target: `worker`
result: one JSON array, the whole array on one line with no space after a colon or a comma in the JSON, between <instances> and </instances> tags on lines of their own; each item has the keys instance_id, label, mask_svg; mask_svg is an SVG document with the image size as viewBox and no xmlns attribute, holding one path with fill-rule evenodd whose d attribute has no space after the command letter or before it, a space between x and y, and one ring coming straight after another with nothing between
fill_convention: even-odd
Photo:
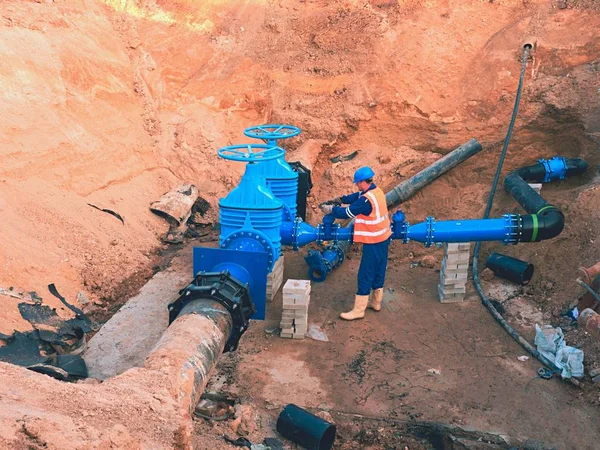
<instances>
[{"instance_id":1,"label":"worker","mask_svg":"<svg viewBox=\"0 0 600 450\"><path fill-rule=\"evenodd\" d=\"M358 272L358 288L355 298L353 310L341 313L340 317L345 320L354 320L363 318L368 307L376 311L380 311L382 303L383 292L391 234L391 228L385 195L383 191L373 183L374 171L369 167L361 167L355 172L353 182L358 187L358 192L335 198L319 206L324 214L331 214L338 219L355 219L354 225L353 242L363 244L362 258ZM347 203L347 207L335 206ZM369 294L373 291L370 303Z\"/></svg>"}]
</instances>

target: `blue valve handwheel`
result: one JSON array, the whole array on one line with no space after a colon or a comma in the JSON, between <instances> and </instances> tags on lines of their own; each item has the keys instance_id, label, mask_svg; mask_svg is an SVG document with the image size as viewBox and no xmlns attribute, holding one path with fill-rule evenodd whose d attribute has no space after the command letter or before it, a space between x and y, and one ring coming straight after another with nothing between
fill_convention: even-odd
<instances>
[{"instance_id":1,"label":"blue valve handwheel","mask_svg":"<svg viewBox=\"0 0 600 450\"><path fill-rule=\"evenodd\" d=\"M238 144L224 147L218 150L218 155L227 160L243 162L257 162L273 160L279 158L285 154L284 150L278 147L264 144Z\"/></svg>"},{"instance_id":2,"label":"blue valve handwheel","mask_svg":"<svg viewBox=\"0 0 600 450\"><path fill-rule=\"evenodd\" d=\"M269 140L273 140L290 138L297 135L302 131L298 128L290 125L274 124L266 124L268 125L255 126L244 129L244 134L249 137L258 139Z\"/></svg>"}]
</instances>

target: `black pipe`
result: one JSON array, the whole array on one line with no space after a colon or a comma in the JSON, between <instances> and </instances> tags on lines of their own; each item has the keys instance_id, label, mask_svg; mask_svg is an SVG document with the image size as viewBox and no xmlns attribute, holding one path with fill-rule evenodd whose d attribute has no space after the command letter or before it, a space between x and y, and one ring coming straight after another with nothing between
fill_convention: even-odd
<instances>
[{"instance_id":1,"label":"black pipe","mask_svg":"<svg viewBox=\"0 0 600 450\"><path fill-rule=\"evenodd\" d=\"M277 431L284 437L291 440L296 443L309 450L331 450L335 439L336 429L334 425L307 411L293 404L288 404L279 415L276 426Z\"/></svg>"},{"instance_id":2,"label":"black pipe","mask_svg":"<svg viewBox=\"0 0 600 450\"><path fill-rule=\"evenodd\" d=\"M527 262L505 255L494 252L489 255L486 264L486 266L493 271L495 275L499 276L520 285L525 285L529 283L534 273L534 266Z\"/></svg>"},{"instance_id":3,"label":"black pipe","mask_svg":"<svg viewBox=\"0 0 600 450\"><path fill-rule=\"evenodd\" d=\"M475 139L471 139L444 156L420 172L409 179L397 185L393 189L386 193L386 199L388 210L408 200L417 192L434 180L482 150L481 144Z\"/></svg>"},{"instance_id":4,"label":"black pipe","mask_svg":"<svg viewBox=\"0 0 600 450\"><path fill-rule=\"evenodd\" d=\"M535 242L553 238L559 235L564 228L564 215L558 208L550 204L528 185L527 181L544 182L548 174L545 164L539 163L533 165L520 168L510 173L504 180L504 188L531 216L523 216L523 235L520 241L527 242ZM565 176L579 175L587 171L588 165L582 158L565 159L566 169L561 173Z\"/></svg>"},{"instance_id":5,"label":"black pipe","mask_svg":"<svg viewBox=\"0 0 600 450\"><path fill-rule=\"evenodd\" d=\"M543 182L547 174L545 166L541 163L539 163L529 166L525 166L515 170L509 176L515 173L521 177L524 180L528 182ZM582 158L573 158L569 159L566 159L566 166L567 166L565 175L568 176L581 175L588 169L588 165Z\"/></svg>"},{"instance_id":6,"label":"black pipe","mask_svg":"<svg viewBox=\"0 0 600 450\"><path fill-rule=\"evenodd\" d=\"M531 214L535 214L543 208L549 205L536 191L532 189L526 181L515 172L511 172L504 180L504 187L508 192L525 210Z\"/></svg>"}]
</instances>

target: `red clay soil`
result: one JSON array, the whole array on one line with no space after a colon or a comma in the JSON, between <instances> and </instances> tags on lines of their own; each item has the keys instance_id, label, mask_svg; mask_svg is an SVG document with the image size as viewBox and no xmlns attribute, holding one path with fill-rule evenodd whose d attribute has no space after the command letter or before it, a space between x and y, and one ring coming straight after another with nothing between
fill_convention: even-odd
<instances>
[{"instance_id":1,"label":"red clay soil","mask_svg":"<svg viewBox=\"0 0 600 450\"><path fill-rule=\"evenodd\" d=\"M248 0L208 2L146 0L34 1L4 1L0 4L0 103L3 112L0 121L0 287L18 292L34 291L66 318L70 313L46 291L51 282L72 303L81 291L107 313L135 293L159 265L160 238L169 225L149 211L148 204L183 182L193 182L213 205L238 182L243 166L217 158L218 147L247 141L242 132L246 126L269 122L289 123L301 127L303 133L285 144L292 160L307 142L315 182L308 221L321 219L314 205L350 189L350 175L359 165L371 164L382 187L390 188L473 136L483 143L485 151L425 189L402 207L413 224L431 214L438 219L481 217L515 98L523 42L533 42L520 111L503 172L555 155L585 158L591 166L586 175L542 188L543 197L566 212L565 232L551 242L507 248L485 244L482 256L496 249L536 264L532 285L516 296L546 320L558 325L560 312L575 301L582 291L574 282L579 265L589 266L600 259L597 243L600 205L597 174L600 127L600 8L595 1L498 0L487 2L473 0L335 1ZM487 338L484 331L495 326L472 300L465 308L465 323L481 323L476 327L451 323L473 343L464 352L464 361L454 362L440 394L427 376L421 390L431 398L419 411L432 420L452 420L492 429L494 422L522 422L533 410L545 406L528 400L517 416L480 414L473 408L452 407L455 398L469 398L458 382L483 367L487 357L477 357ZM418 307L408 298L412 314L433 315L437 320L410 335L387 336L399 322L384 318L384 342L392 341L418 371L436 363L438 353L415 352L417 346L455 345L439 305L432 299ZM0 294L0 334L30 328L17 311L18 298ZM332 300L335 312L347 306L356 259L327 282L341 287ZM353 328L340 324L344 330L326 351L346 351L344 361L359 354L366 342L356 339L345 345ZM421 268L390 275L398 295L404 286L418 294L423 290ZM346 366L332 367L318 358L311 370L338 374L323 377L324 389L336 389ZM600 350L589 337L574 329L571 338L585 348L587 361L597 364ZM521 210L500 188L493 214ZM436 251L397 245L393 257L406 262L410 252L419 257ZM390 393L379 388L359 407L370 413L383 414L371 403ZM355 411L358 396L338 395L336 405ZM577 397L558 387L548 395L540 385L540 396ZM330 157L360 152L352 161L331 164ZM534 435L545 424L541 418L522 431ZM125 218L123 223L88 204L115 211ZM475 387L473 402L482 402L484 385ZM553 418L558 438L567 418ZM588 405L599 395L593 390L584 390ZM386 347L374 355L389 360ZM433 400L451 407L436 411ZM433 279L426 278L429 295L434 290ZM390 404L403 415L400 399ZM501 373L489 383L503 385ZM531 339L531 326L520 328Z\"/></svg>"}]
</instances>

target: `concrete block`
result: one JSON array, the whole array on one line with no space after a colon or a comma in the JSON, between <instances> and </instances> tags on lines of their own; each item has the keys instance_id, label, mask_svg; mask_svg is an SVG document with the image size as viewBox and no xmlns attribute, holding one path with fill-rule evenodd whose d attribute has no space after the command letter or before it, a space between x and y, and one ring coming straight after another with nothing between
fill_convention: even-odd
<instances>
[{"instance_id":1,"label":"concrete block","mask_svg":"<svg viewBox=\"0 0 600 450\"><path fill-rule=\"evenodd\" d=\"M448 286L438 285L438 291L444 294L444 295L455 294L465 294L466 292L466 286L453 286L455 287Z\"/></svg>"},{"instance_id":2,"label":"concrete block","mask_svg":"<svg viewBox=\"0 0 600 450\"><path fill-rule=\"evenodd\" d=\"M454 288L463 287L466 285L466 280L454 280L447 278L444 278L440 279L440 285L444 286L444 289L450 288Z\"/></svg>"},{"instance_id":3,"label":"concrete block","mask_svg":"<svg viewBox=\"0 0 600 450\"><path fill-rule=\"evenodd\" d=\"M271 272L267 276L267 283L266 302L272 302L276 294L277 294L283 283L284 260L284 256L285 255L281 254L274 266Z\"/></svg>"},{"instance_id":4,"label":"concrete block","mask_svg":"<svg viewBox=\"0 0 600 450\"><path fill-rule=\"evenodd\" d=\"M281 331L280 336L282 338L290 338L290 340L293 336L293 333L289 332L290 333Z\"/></svg>"},{"instance_id":5,"label":"concrete block","mask_svg":"<svg viewBox=\"0 0 600 450\"><path fill-rule=\"evenodd\" d=\"M464 249L456 248L452 249L446 248L444 250L444 256L454 255L461 254L470 253L469 249Z\"/></svg>"},{"instance_id":6,"label":"concrete block","mask_svg":"<svg viewBox=\"0 0 600 450\"><path fill-rule=\"evenodd\" d=\"M543 184L541 183L529 183L529 185L536 193L540 194L541 189Z\"/></svg>"},{"instance_id":7,"label":"concrete block","mask_svg":"<svg viewBox=\"0 0 600 450\"><path fill-rule=\"evenodd\" d=\"M304 304L308 305L310 301L310 295L298 295L284 294L283 297L283 303L284 307L288 304Z\"/></svg>"},{"instance_id":8,"label":"concrete block","mask_svg":"<svg viewBox=\"0 0 600 450\"><path fill-rule=\"evenodd\" d=\"M295 332L297 333L301 333L305 334L307 331L307 325L305 324L303 325L295 324L294 327Z\"/></svg>"},{"instance_id":9,"label":"concrete block","mask_svg":"<svg viewBox=\"0 0 600 450\"><path fill-rule=\"evenodd\" d=\"M441 269L445 271L445 273L460 272L467 272L469 268L469 262L457 264L456 263L450 264L444 259L442 262Z\"/></svg>"},{"instance_id":10,"label":"concrete block","mask_svg":"<svg viewBox=\"0 0 600 450\"><path fill-rule=\"evenodd\" d=\"M311 285L309 280L302 280L288 279L285 284L283 290L284 295L289 294L307 295L310 293Z\"/></svg>"},{"instance_id":11,"label":"concrete block","mask_svg":"<svg viewBox=\"0 0 600 450\"><path fill-rule=\"evenodd\" d=\"M445 257L445 261L446 260L448 265L469 263L468 262L470 258L470 254L469 252L466 252L462 253L450 254Z\"/></svg>"},{"instance_id":12,"label":"concrete block","mask_svg":"<svg viewBox=\"0 0 600 450\"><path fill-rule=\"evenodd\" d=\"M307 316L307 311L303 310L284 310L282 313L282 318L289 319L299 319L306 318Z\"/></svg>"},{"instance_id":13,"label":"concrete block","mask_svg":"<svg viewBox=\"0 0 600 450\"><path fill-rule=\"evenodd\" d=\"M453 280L453 282L464 281L465 283L468 278L468 272L464 271L447 271L441 270L440 273L440 279L449 280Z\"/></svg>"},{"instance_id":14,"label":"concrete block","mask_svg":"<svg viewBox=\"0 0 600 450\"><path fill-rule=\"evenodd\" d=\"M465 296L461 294L454 294L454 295L443 297L445 298L440 298L440 303L460 303L464 301L465 300Z\"/></svg>"},{"instance_id":15,"label":"concrete block","mask_svg":"<svg viewBox=\"0 0 600 450\"><path fill-rule=\"evenodd\" d=\"M302 340L306 337L305 336L304 334L298 334L294 333L292 336L293 339Z\"/></svg>"},{"instance_id":16,"label":"concrete block","mask_svg":"<svg viewBox=\"0 0 600 450\"><path fill-rule=\"evenodd\" d=\"M303 304L285 304L283 307L284 310L302 310L307 311L307 306L309 305Z\"/></svg>"},{"instance_id":17,"label":"concrete block","mask_svg":"<svg viewBox=\"0 0 600 450\"><path fill-rule=\"evenodd\" d=\"M307 317L307 312L302 310L283 310L282 315L282 319L292 319L290 320L296 319L300 319L306 317Z\"/></svg>"},{"instance_id":18,"label":"concrete block","mask_svg":"<svg viewBox=\"0 0 600 450\"><path fill-rule=\"evenodd\" d=\"M459 293L446 293L442 287L438 285L438 293L439 299L441 303L456 303L464 301L465 294Z\"/></svg>"}]
</instances>

